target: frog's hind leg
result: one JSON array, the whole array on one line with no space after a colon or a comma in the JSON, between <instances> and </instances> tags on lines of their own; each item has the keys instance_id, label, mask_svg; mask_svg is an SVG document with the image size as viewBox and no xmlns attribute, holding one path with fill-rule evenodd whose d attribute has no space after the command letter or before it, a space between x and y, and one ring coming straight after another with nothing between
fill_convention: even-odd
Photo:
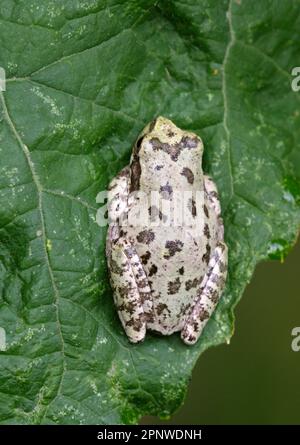
<instances>
[{"instance_id":1,"label":"frog's hind leg","mask_svg":"<svg viewBox=\"0 0 300 445\"><path fill-rule=\"evenodd\" d=\"M152 321L153 317L153 308L152 293L148 278L145 272L141 261L139 256L136 251L135 247L128 242L124 240L125 248L125 253L130 262L131 266L137 285L145 316L147 322Z\"/></svg>"},{"instance_id":2,"label":"frog's hind leg","mask_svg":"<svg viewBox=\"0 0 300 445\"><path fill-rule=\"evenodd\" d=\"M111 247L111 255L109 259L109 265L111 276L111 281L114 293L114 299L122 325L130 341L134 343L141 342L145 338L148 316L151 312L152 303L151 298L151 292L146 275L143 269L139 258L134 248L128 241L123 238L119 238L118 241L114 242Z\"/></svg>"},{"instance_id":3,"label":"frog's hind leg","mask_svg":"<svg viewBox=\"0 0 300 445\"><path fill-rule=\"evenodd\" d=\"M181 332L181 337L184 342L189 345L193 344L197 341L201 334L205 325L212 314L218 302L224 288L227 272L227 248L225 244L221 242L219 242L215 249L208 266L208 271L203 279L190 312L185 322L185 324Z\"/></svg>"}]
</instances>

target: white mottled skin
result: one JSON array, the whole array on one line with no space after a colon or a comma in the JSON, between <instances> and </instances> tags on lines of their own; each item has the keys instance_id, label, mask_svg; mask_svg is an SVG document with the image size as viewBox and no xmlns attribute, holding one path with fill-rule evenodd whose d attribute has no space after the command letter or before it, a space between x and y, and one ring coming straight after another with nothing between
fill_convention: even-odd
<instances>
[{"instance_id":1,"label":"white mottled skin","mask_svg":"<svg viewBox=\"0 0 300 445\"><path fill-rule=\"evenodd\" d=\"M111 181L108 202L110 224L107 240L107 256L114 296L120 318L127 335L132 342L143 341L147 328L167 336L179 330L184 343L191 344L196 342L213 311L221 295L225 283L227 271L227 249L223 239L223 224L220 214L221 210L215 185L211 178L204 175L201 167L202 163L203 144L199 137L193 133L182 131L167 119L160 117L145 128L139 137L133 151L130 166L126 167ZM141 204L130 191L142 191L149 196L152 190L160 190L172 207L175 190L197 192L204 192L204 206L197 207L197 215L190 215L196 219L196 226L162 226L163 212L154 227L151 222L141 227L132 225L120 228L120 218L126 214L129 218L138 212Z\"/></svg>"}]
</instances>

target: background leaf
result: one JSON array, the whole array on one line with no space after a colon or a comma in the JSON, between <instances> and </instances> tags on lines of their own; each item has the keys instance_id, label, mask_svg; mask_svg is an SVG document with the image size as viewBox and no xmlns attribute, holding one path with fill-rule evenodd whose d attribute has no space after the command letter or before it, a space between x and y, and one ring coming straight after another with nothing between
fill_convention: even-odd
<instances>
[{"instance_id":1,"label":"background leaf","mask_svg":"<svg viewBox=\"0 0 300 445\"><path fill-rule=\"evenodd\" d=\"M174 0L99 0L80 2L56 0L3 0L0 6L1 66L6 70L7 88L1 95L0 157L1 161L0 192L0 326L5 329L7 346L0 356L0 421L6 423L135 423L145 412L168 417L182 402L193 366L200 354L210 346L229 340L233 332L233 310L258 261L269 257L283 259L295 240L300 221L300 131L299 94L291 90L291 69L299 64L299 46L296 38L300 24L300 5L294 1L253 1ZM96 224L96 195L128 161L132 144L141 128L156 115L165 115L181 127L198 133L205 142L204 170L213 176L220 190L230 261L226 292L199 342L193 347L186 347L176 335L161 339L148 334L144 344L133 346L127 341L117 317L108 283L104 245L106 231Z\"/></svg>"}]
</instances>

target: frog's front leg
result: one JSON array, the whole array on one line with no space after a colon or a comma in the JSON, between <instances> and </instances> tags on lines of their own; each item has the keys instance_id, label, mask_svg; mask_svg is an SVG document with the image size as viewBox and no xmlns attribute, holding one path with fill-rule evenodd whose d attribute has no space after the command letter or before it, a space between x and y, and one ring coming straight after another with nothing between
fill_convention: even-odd
<instances>
[{"instance_id":1,"label":"frog's front leg","mask_svg":"<svg viewBox=\"0 0 300 445\"><path fill-rule=\"evenodd\" d=\"M195 298L194 304L181 332L181 339L187 344L194 344L200 336L208 320L211 316L218 302L224 288L227 272L227 247L224 243L219 242L216 247L208 265L208 270L202 282Z\"/></svg>"},{"instance_id":2,"label":"frog's front leg","mask_svg":"<svg viewBox=\"0 0 300 445\"><path fill-rule=\"evenodd\" d=\"M127 210L129 191L129 182L130 170L129 166L126 166L112 179L109 185L108 190L108 214L111 221L115 221Z\"/></svg>"}]
</instances>

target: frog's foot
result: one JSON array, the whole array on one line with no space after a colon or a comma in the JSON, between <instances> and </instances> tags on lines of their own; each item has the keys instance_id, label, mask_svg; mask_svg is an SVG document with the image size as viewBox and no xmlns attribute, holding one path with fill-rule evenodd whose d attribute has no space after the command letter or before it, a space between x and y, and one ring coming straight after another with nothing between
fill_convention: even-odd
<instances>
[{"instance_id":1,"label":"frog's foot","mask_svg":"<svg viewBox=\"0 0 300 445\"><path fill-rule=\"evenodd\" d=\"M130 341L134 343L140 342L145 339L147 321L152 312L151 290L145 273L140 260L134 248L125 238L120 238L111 245L109 262L111 277L114 293L114 299L122 325Z\"/></svg>"},{"instance_id":2,"label":"frog's foot","mask_svg":"<svg viewBox=\"0 0 300 445\"><path fill-rule=\"evenodd\" d=\"M208 320L211 316L218 302L224 288L227 272L227 249L226 244L219 242L210 260L208 267L208 271L204 277L196 296L194 303L181 332L181 337L184 342L189 345L194 344L200 336Z\"/></svg>"},{"instance_id":3,"label":"frog's foot","mask_svg":"<svg viewBox=\"0 0 300 445\"><path fill-rule=\"evenodd\" d=\"M119 172L117 176L113 178L109 185L108 190L108 216L111 221L116 221L122 214L127 209L127 205L129 193L129 183L130 169L128 165Z\"/></svg>"}]
</instances>

